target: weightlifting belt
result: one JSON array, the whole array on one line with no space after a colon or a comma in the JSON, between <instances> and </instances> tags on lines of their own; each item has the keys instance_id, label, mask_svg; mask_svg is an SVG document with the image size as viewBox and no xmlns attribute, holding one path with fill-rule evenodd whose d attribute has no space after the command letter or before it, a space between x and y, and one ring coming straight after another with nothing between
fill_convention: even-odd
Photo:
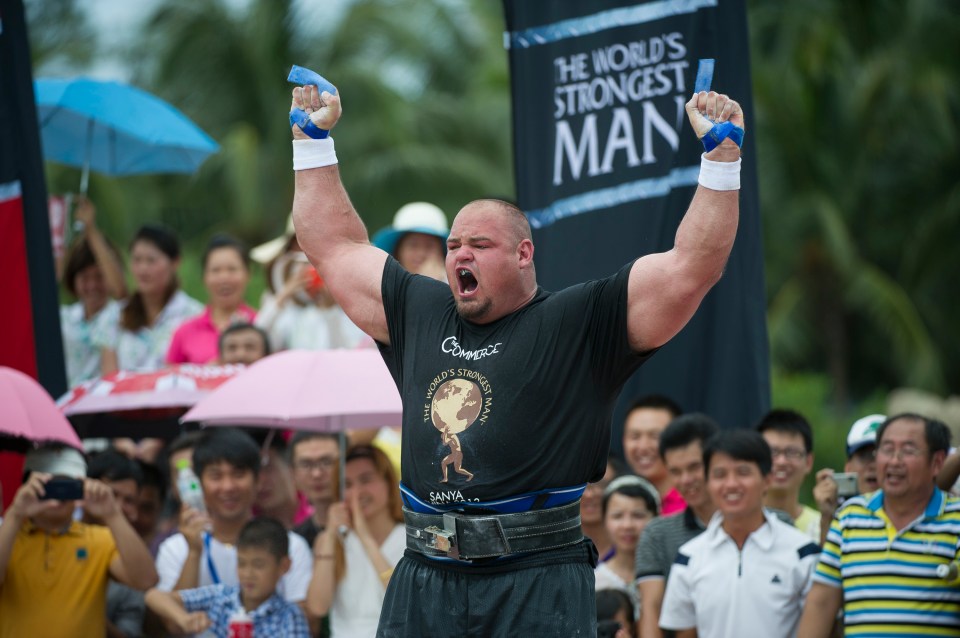
<instances>
[{"instance_id":1,"label":"weightlifting belt","mask_svg":"<svg viewBox=\"0 0 960 638\"><path fill-rule=\"evenodd\" d=\"M583 539L580 516L580 500L553 508L506 514L448 512L440 514L414 512L404 506L403 512L406 526L407 548L431 557L466 562L558 548L577 543Z\"/></svg>"}]
</instances>

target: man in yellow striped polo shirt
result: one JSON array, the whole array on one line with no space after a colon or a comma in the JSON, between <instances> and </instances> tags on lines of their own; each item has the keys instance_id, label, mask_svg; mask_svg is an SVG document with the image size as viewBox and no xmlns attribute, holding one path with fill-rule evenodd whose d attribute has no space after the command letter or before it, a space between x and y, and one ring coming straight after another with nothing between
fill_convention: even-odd
<instances>
[{"instance_id":1,"label":"man in yellow striped polo shirt","mask_svg":"<svg viewBox=\"0 0 960 638\"><path fill-rule=\"evenodd\" d=\"M878 429L876 463L880 490L848 500L832 522L800 624L798 638L827 638L842 603L845 636L957 636L960 631L960 582L938 576L937 567L957 561L960 550L960 499L949 496L935 486L935 478L943 465L951 436L945 424L914 414L902 414L888 418Z\"/></svg>"}]
</instances>

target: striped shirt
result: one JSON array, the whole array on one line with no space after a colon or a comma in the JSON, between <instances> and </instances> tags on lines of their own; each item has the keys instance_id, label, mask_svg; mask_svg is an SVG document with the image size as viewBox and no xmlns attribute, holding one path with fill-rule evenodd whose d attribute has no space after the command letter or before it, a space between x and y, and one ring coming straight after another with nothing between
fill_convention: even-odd
<instances>
[{"instance_id":1,"label":"striped shirt","mask_svg":"<svg viewBox=\"0 0 960 638\"><path fill-rule=\"evenodd\" d=\"M206 612L211 622L210 630L214 636L229 636L230 617L242 608L239 586L210 585L202 587L177 591L187 612L202 611ZM310 630L304 614L297 604L288 602L275 593L249 614L253 624L253 636L274 638L310 638Z\"/></svg>"},{"instance_id":2,"label":"striped shirt","mask_svg":"<svg viewBox=\"0 0 960 638\"><path fill-rule=\"evenodd\" d=\"M956 636L960 627L960 584L947 582L937 576L936 566L957 560L960 555L960 498L949 496L936 488L922 516L898 532L883 509L883 490L849 499L832 522L815 575L816 582L843 589L845 636L878 637L912 635L935 636Z\"/></svg>"}]
</instances>

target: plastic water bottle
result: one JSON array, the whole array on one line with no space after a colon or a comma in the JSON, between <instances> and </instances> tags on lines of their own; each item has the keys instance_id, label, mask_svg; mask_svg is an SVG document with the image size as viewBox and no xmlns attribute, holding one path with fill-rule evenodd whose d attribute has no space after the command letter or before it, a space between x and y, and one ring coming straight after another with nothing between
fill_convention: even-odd
<instances>
[{"instance_id":1,"label":"plastic water bottle","mask_svg":"<svg viewBox=\"0 0 960 638\"><path fill-rule=\"evenodd\" d=\"M204 495L198 478L193 471L189 459L181 459L176 463L177 471L177 487L179 492L181 503L197 510L205 513Z\"/></svg>"},{"instance_id":2,"label":"plastic water bottle","mask_svg":"<svg viewBox=\"0 0 960 638\"><path fill-rule=\"evenodd\" d=\"M228 638L253 638L254 632L253 620L242 607L241 607L230 616L228 628Z\"/></svg>"}]
</instances>

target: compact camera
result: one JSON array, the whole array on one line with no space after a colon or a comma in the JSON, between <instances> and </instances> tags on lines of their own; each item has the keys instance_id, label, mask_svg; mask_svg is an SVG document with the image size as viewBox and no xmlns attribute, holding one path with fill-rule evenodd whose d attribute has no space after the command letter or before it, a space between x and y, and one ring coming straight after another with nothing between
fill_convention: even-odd
<instances>
[{"instance_id":1,"label":"compact camera","mask_svg":"<svg viewBox=\"0 0 960 638\"><path fill-rule=\"evenodd\" d=\"M858 476L856 472L845 472L843 473L834 473L832 476L837 485L838 491L837 490L838 497L844 498L848 498L858 494L857 480Z\"/></svg>"}]
</instances>

